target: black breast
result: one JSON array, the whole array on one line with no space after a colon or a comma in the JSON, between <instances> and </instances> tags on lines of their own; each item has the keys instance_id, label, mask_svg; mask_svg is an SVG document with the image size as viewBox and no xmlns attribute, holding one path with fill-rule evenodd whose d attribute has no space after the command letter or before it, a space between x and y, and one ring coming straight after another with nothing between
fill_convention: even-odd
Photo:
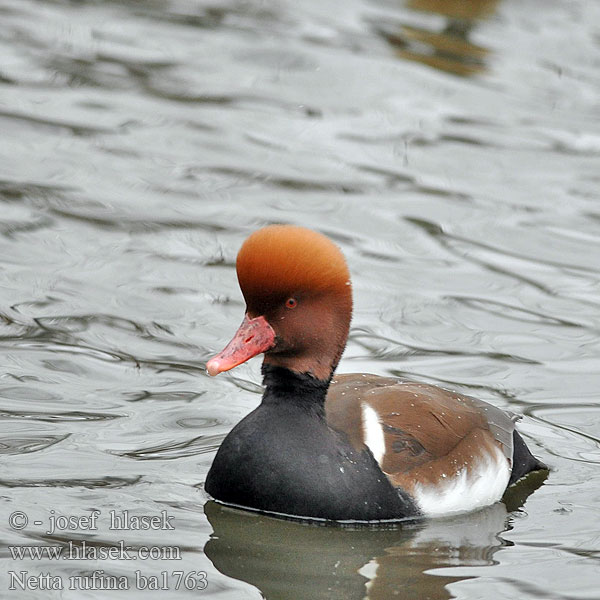
<instances>
[{"instance_id":1,"label":"black breast","mask_svg":"<svg viewBox=\"0 0 600 600\"><path fill-rule=\"evenodd\" d=\"M407 493L394 489L368 450L355 450L342 434L334 431L326 424L322 407L287 394L281 399L270 397L267 390L262 404L235 427L221 445L206 480L206 491L218 500L259 510L297 516L338 520L370 520L397 519L416 515L419 511Z\"/></svg>"}]
</instances>

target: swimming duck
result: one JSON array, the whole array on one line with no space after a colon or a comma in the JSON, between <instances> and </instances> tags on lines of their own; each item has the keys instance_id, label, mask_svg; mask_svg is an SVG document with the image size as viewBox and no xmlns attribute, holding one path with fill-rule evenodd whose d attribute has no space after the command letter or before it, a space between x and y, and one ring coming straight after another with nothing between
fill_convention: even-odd
<instances>
[{"instance_id":1,"label":"swimming duck","mask_svg":"<svg viewBox=\"0 0 600 600\"><path fill-rule=\"evenodd\" d=\"M261 404L233 428L221 444L205 482L205 489L217 501L253 510L303 518L342 521L383 521L470 511L499 501L507 487L531 471L546 467L533 456L515 428L515 416L482 401L435 386L415 381L362 373L333 375L347 342L352 312L352 289L349 271L341 250L329 239L316 231L289 225L270 225L251 234L243 244L236 259L237 278L247 306L243 322L229 344L206 364L208 373L213 376L233 368L264 352L262 371L265 388Z\"/></svg>"}]
</instances>

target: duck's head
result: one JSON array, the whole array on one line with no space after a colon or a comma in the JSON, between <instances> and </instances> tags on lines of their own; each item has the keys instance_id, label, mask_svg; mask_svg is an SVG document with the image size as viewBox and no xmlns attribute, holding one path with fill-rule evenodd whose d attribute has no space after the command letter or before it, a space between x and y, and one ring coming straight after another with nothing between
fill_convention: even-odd
<instances>
[{"instance_id":1,"label":"duck's head","mask_svg":"<svg viewBox=\"0 0 600 600\"><path fill-rule=\"evenodd\" d=\"M345 347L352 313L352 292L349 272L343 255L338 247L326 237L309 229L287 225L272 225L256 231L244 242L237 256L236 267L239 284L246 303L246 312L243 322L231 341L219 354L208 361L207 370L213 376L230 369L261 353L265 353L264 363L287 368L298 373L307 373L321 380L330 379Z\"/></svg>"}]
</instances>

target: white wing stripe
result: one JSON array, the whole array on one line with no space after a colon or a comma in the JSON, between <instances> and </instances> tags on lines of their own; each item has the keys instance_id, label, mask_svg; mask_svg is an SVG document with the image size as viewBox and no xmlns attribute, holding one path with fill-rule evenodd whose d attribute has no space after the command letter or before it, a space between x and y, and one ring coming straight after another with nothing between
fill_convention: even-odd
<instances>
[{"instance_id":1,"label":"white wing stripe","mask_svg":"<svg viewBox=\"0 0 600 600\"><path fill-rule=\"evenodd\" d=\"M362 423L364 443L371 451L378 464L381 466L385 452L385 441L383 428L379 420L377 412L370 406L364 402L362 404Z\"/></svg>"}]
</instances>

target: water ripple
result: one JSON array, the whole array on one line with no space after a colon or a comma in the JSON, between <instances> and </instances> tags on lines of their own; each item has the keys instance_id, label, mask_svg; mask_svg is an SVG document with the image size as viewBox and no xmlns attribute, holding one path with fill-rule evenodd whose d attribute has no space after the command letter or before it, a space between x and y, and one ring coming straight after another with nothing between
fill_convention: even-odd
<instances>
[{"instance_id":1,"label":"water ripple","mask_svg":"<svg viewBox=\"0 0 600 600\"><path fill-rule=\"evenodd\" d=\"M54 413L0 409L0 419L8 419L12 418L35 421L48 422L77 422L100 421L105 421L115 419L122 418L126 415L119 415L104 413L96 413L77 411Z\"/></svg>"},{"instance_id":2,"label":"water ripple","mask_svg":"<svg viewBox=\"0 0 600 600\"><path fill-rule=\"evenodd\" d=\"M59 443L68 438L70 434L63 435L50 435L25 437L5 435L0 440L0 454L7 455L17 455L38 452Z\"/></svg>"},{"instance_id":3,"label":"water ripple","mask_svg":"<svg viewBox=\"0 0 600 600\"><path fill-rule=\"evenodd\" d=\"M97 478L46 479L35 480L29 479L13 479L9 480L5 479L0 479L0 486L7 488L77 488L95 489L100 488L118 489L135 485L141 480L141 476L124 477L106 476L105 477Z\"/></svg>"},{"instance_id":4,"label":"water ripple","mask_svg":"<svg viewBox=\"0 0 600 600\"><path fill-rule=\"evenodd\" d=\"M131 458L138 460L170 460L203 454L215 451L225 437L224 433L219 435L203 435L179 442L172 441L154 446L141 448L136 450L119 453L120 456Z\"/></svg>"}]
</instances>

